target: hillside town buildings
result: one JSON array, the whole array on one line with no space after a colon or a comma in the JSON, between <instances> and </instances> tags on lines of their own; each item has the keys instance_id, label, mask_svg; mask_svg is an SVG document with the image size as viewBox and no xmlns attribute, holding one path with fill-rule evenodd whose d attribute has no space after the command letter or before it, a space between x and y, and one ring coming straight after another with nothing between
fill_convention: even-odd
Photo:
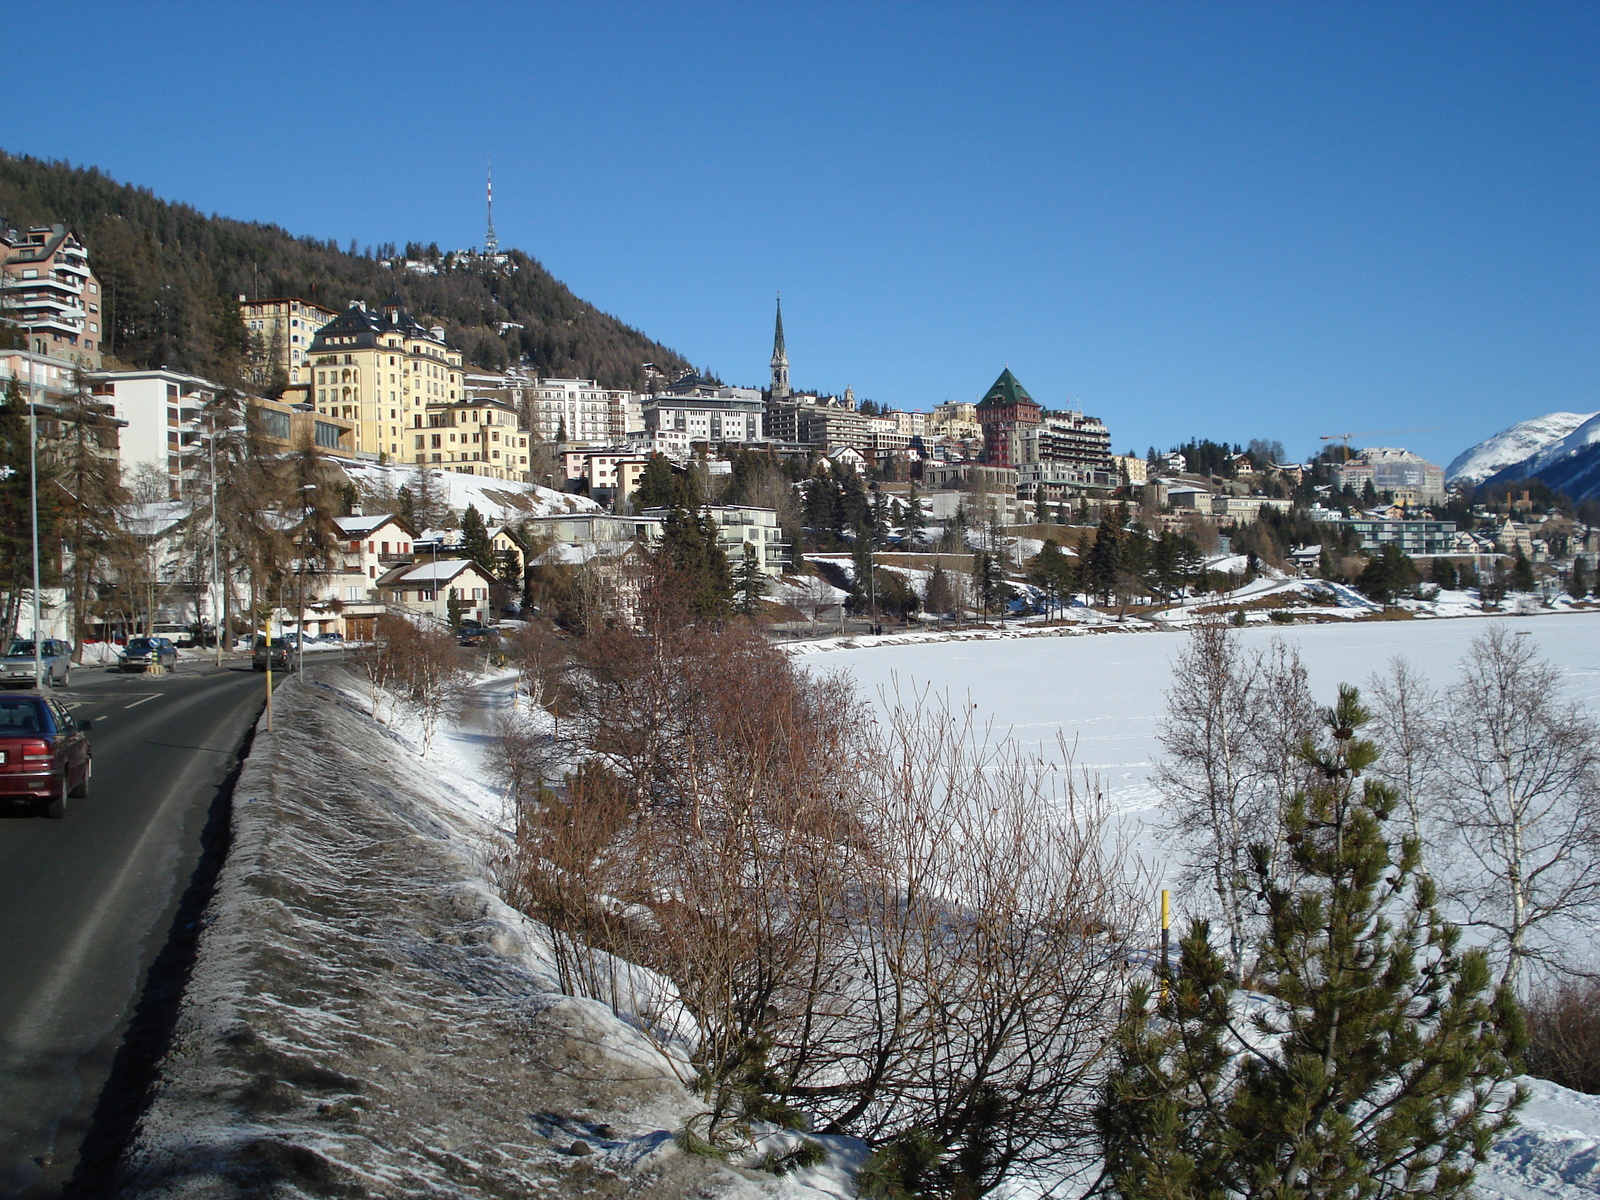
<instances>
[{"instance_id":1,"label":"hillside town buildings","mask_svg":"<svg viewBox=\"0 0 1600 1200\"><path fill-rule=\"evenodd\" d=\"M462 392L462 355L446 344L442 326L425 327L415 319L399 297L394 295L381 309L370 311L359 301L315 333L310 348L312 401L318 413L354 422L354 452L387 461L403 461L404 439L427 427L427 406L457 402Z\"/></svg>"},{"instance_id":2,"label":"hillside town buildings","mask_svg":"<svg viewBox=\"0 0 1600 1200\"><path fill-rule=\"evenodd\" d=\"M1014 467L1023 461L1021 443L1024 433L1042 422L1042 409L1007 367L976 406L976 416L982 430L984 462L994 466Z\"/></svg>"},{"instance_id":3,"label":"hillside town buildings","mask_svg":"<svg viewBox=\"0 0 1600 1200\"><path fill-rule=\"evenodd\" d=\"M669 431L686 435L691 442L753 442L762 440L764 408L760 393L753 389L729 387L704 381L697 376L687 376L670 387L651 396L643 405L643 426L646 433Z\"/></svg>"},{"instance_id":4,"label":"hillside town buildings","mask_svg":"<svg viewBox=\"0 0 1600 1200\"><path fill-rule=\"evenodd\" d=\"M532 517L493 527L490 562L471 563L452 530L414 530L393 512L364 516L341 484L354 515L336 519L337 561L313 579L302 569L304 628L368 637L384 611L492 618L516 589L518 568L603 561L619 588L631 562L661 533L664 509L632 516L633 496L654 455L666 455L716 491L734 470L754 463L763 499L809 470L836 479L871 472L870 488L914 488L929 522L1005 525L1126 514L1128 530L1173 530L1215 541L1230 528L1306 507L1309 476L1332 508L1309 509L1312 521L1338 529L1329 544L1374 553L1392 545L1411 555L1470 557L1481 563L1521 554L1542 565L1600 551L1600 533L1558 530L1550 521L1478 518L1471 530L1423 511L1446 500L1442 469L1405 449L1375 448L1334 464L1268 464L1199 443L1196 453L1216 474L1190 474L1183 455L1113 455L1107 423L1074 407L1046 408L1007 366L978 401L941 402L929 412L901 411L793 385L781 304L776 308L768 388L735 387L691 370L671 379L644 363L647 392L603 386L597 379L541 376L525 361L505 371L469 370L441 326L411 312L399 294L376 308L358 301L341 311L290 295L237 301L252 346L233 388L183 371L107 369L104 301L86 249L65 225L0 231L0 318L25 328L26 348L0 349L0 382L14 380L30 395L44 447L86 429L96 450L121 465L124 480L153 484L127 519L164 546L183 547L217 439L249 431L256 453L279 456L308 449L348 461L350 479L377 463L578 491L615 510ZM769 578L791 569L793 508L704 506L733 565L750 551ZM358 493L399 507L394 484ZM1377 493L1356 508L1343 489ZM300 519L274 510L278 533ZM1527 494L1511 505L1521 516L1534 502ZM238 428L216 428L220 411ZM194 572L193 547L181 569Z\"/></svg>"},{"instance_id":5,"label":"hillside town buildings","mask_svg":"<svg viewBox=\"0 0 1600 1200\"><path fill-rule=\"evenodd\" d=\"M88 252L70 228L61 224L34 227L21 232L7 228L0 217L0 319L28 330L28 349L85 368L99 368L103 359L106 317L100 283L90 267Z\"/></svg>"},{"instance_id":6,"label":"hillside town buildings","mask_svg":"<svg viewBox=\"0 0 1600 1200\"><path fill-rule=\"evenodd\" d=\"M520 428L520 415L514 407L499 400L479 397L427 404L426 423L401 435L412 440L405 461L436 466L461 473L517 482L529 482L529 434Z\"/></svg>"},{"instance_id":7,"label":"hillside town buildings","mask_svg":"<svg viewBox=\"0 0 1600 1200\"><path fill-rule=\"evenodd\" d=\"M1392 448L1372 448L1363 451L1351 461L1331 465L1330 470L1335 488L1349 487L1359 494L1369 485L1381 496L1388 495L1394 502L1409 506L1422 506L1442 503L1445 498L1444 469L1409 451Z\"/></svg>"},{"instance_id":8,"label":"hillside town buildings","mask_svg":"<svg viewBox=\"0 0 1600 1200\"><path fill-rule=\"evenodd\" d=\"M256 384L263 388L270 387L278 379L287 384L296 385L309 381L308 365L312 342L317 332L340 315L334 310L296 297L277 297L252 301L241 295L239 299L240 313L251 340L251 360L257 371Z\"/></svg>"}]
</instances>

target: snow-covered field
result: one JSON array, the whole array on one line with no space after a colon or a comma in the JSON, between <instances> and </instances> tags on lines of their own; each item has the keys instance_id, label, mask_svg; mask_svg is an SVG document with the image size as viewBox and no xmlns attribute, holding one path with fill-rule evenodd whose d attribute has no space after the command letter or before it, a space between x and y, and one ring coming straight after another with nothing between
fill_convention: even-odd
<instances>
[{"instance_id":1,"label":"snow-covered field","mask_svg":"<svg viewBox=\"0 0 1600 1200\"><path fill-rule=\"evenodd\" d=\"M1058 735L1073 747L1076 765L1099 775L1128 824L1135 850L1165 879L1173 874L1164 846L1149 825L1157 799L1150 778L1171 664L1182 650L1187 634L1149 632L1125 635L967 640L843 649L807 659L814 669L844 668L874 697L928 685L957 701L967 698L1001 735L1053 756ZM1565 1200L1600 1196L1600 1101L1539 1080L1526 1080L1533 1094L1519 1127L1496 1143L1490 1162L1479 1174L1478 1194L1486 1200L1553 1197ZM1361 684L1400 655L1441 685L1451 677L1472 640L1488 626L1483 620L1431 620L1242 629L1239 636L1249 650L1278 635L1298 646L1319 702L1331 702L1341 681ZM1600 614L1576 613L1507 620L1559 668L1568 695L1600 712Z\"/></svg>"},{"instance_id":2,"label":"snow-covered field","mask_svg":"<svg viewBox=\"0 0 1600 1200\"><path fill-rule=\"evenodd\" d=\"M1075 765L1101 776L1119 810L1135 819L1148 812L1157 799L1149 782L1170 667L1189 635L1172 631L1122 635L1001 639L841 649L809 660L817 669L844 668L873 696L928 684L957 700L966 697L1015 741L1053 754L1058 733L1074 748ZM1381 622L1249 628L1238 631L1243 645L1251 649L1278 635L1298 646L1318 701L1332 703L1339 682L1362 683L1401 655L1439 684L1449 679L1471 642L1489 623L1479 620ZM1573 613L1507 620L1536 643L1541 654L1558 665L1570 694L1600 711L1600 613ZM1160 847L1146 835L1137 842L1144 853L1159 856Z\"/></svg>"}]
</instances>

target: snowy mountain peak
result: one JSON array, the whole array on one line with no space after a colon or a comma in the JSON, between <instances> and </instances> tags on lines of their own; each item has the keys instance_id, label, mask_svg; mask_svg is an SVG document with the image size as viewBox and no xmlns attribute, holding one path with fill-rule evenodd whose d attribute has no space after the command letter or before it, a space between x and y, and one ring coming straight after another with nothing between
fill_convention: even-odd
<instances>
[{"instance_id":1,"label":"snowy mountain peak","mask_svg":"<svg viewBox=\"0 0 1600 1200\"><path fill-rule=\"evenodd\" d=\"M1486 439L1457 456L1446 469L1446 482L1462 481L1477 485L1507 467L1521 463L1561 444L1577 431L1588 426L1599 414L1556 412L1518 423ZM1599 430L1587 441L1600 440Z\"/></svg>"}]
</instances>

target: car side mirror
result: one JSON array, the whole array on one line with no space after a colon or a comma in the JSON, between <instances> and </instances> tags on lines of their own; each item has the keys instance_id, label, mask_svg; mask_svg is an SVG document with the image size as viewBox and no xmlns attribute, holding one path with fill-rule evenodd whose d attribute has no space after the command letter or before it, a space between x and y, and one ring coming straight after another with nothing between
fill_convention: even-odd
<instances>
[{"instance_id":1,"label":"car side mirror","mask_svg":"<svg viewBox=\"0 0 1600 1200\"><path fill-rule=\"evenodd\" d=\"M84 720L79 723L79 728L86 732L92 729L92 720Z\"/></svg>"}]
</instances>

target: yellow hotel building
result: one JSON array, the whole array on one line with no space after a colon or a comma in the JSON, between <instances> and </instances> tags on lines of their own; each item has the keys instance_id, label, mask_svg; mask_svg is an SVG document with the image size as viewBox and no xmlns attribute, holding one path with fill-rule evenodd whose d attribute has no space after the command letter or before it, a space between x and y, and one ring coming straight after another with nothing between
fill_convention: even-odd
<instances>
[{"instance_id":1,"label":"yellow hotel building","mask_svg":"<svg viewBox=\"0 0 1600 1200\"><path fill-rule=\"evenodd\" d=\"M446 346L442 327L419 324L396 295L379 310L369 310L360 301L317 331L311 345L311 401L319 414L353 422L353 450L357 456L391 462L411 461L411 438L428 427L428 406L454 404L462 395L462 356Z\"/></svg>"},{"instance_id":2,"label":"yellow hotel building","mask_svg":"<svg viewBox=\"0 0 1600 1200\"><path fill-rule=\"evenodd\" d=\"M517 482L529 482L529 434L521 429L517 408L497 399L480 397L428 406L425 428L412 430L412 460L455 472Z\"/></svg>"}]
</instances>

